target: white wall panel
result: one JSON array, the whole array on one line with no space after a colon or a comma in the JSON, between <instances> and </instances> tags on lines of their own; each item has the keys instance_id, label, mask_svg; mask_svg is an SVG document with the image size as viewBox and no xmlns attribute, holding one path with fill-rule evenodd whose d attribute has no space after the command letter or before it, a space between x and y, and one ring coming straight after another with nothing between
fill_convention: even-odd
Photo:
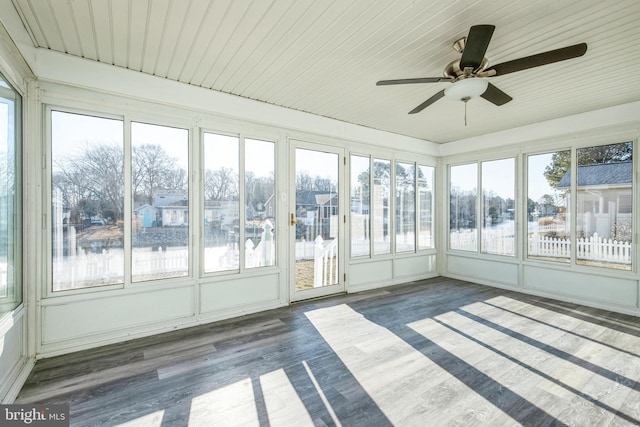
<instances>
[{"instance_id":1,"label":"white wall panel","mask_svg":"<svg viewBox=\"0 0 640 427\"><path fill-rule=\"evenodd\" d=\"M42 310L42 341L44 345L57 342L76 339L85 339L92 341L91 337L114 331L122 331L121 334L125 334L124 330L154 323L157 324L181 318L188 318L194 315L194 292L192 286L148 292L113 296L104 296L97 293L94 299L71 301L57 304L55 299L49 300Z\"/></svg>"},{"instance_id":2,"label":"white wall panel","mask_svg":"<svg viewBox=\"0 0 640 427\"><path fill-rule=\"evenodd\" d=\"M17 378L21 375L21 371L25 365L26 359L25 348L26 348L24 340L26 336L24 320L24 316L19 316L7 315L1 323L0 328L0 402L5 401L6 397Z\"/></svg>"},{"instance_id":3,"label":"white wall panel","mask_svg":"<svg viewBox=\"0 0 640 427\"><path fill-rule=\"evenodd\" d=\"M502 287L518 287L518 264L505 262L497 260L482 259L449 254L447 257L447 273L458 278L474 281L485 284L495 284Z\"/></svg>"},{"instance_id":4,"label":"white wall panel","mask_svg":"<svg viewBox=\"0 0 640 427\"><path fill-rule=\"evenodd\" d=\"M400 283L412 280L414 280L438 276L436 262L436 254L419 254L412 256L403 256L399 258L380 260L358 261L350 265L347 277L347 291L352 293Z\"/></svg>"},{"instance_id":5,"label":"white wall panel","mask_svg":"<svg viewBox=\"0 0 640 427\"><path fill-rule=\"evenodd\" d=\"M612 277L603 275L580 273L574 271L555 269L533 266L525 266L523 276L524 289L530 290L547 295L578 302L583 302L589 305L594 305L616 309L622 307L627 309L637 310L638 294L638 280Z\"/></svg>"},{"instance_id":6,"label":"white wall panel","mask_svg":"<svg viewBox=\"0 0 640 427\"><path fill-rule=\"evenodd\" d=\"M223 310L233 309L235 307L245 307L258 304L265 305L273 305L279 302L280 298L280 275L276 273L258 276L237 278L211 283L201 285L200 290L200 301L201 313L205 314Z\"/></svg>"},{"instance_id":7,"label":"white wall panel","mask_svg":"<svg viewBox=\"0 0 640 427\"><path fill-rule=\"evenodd\" d=\"M406 279L423 277L429 274L435 273L436 265L435 261L436 257L434 253L430 255L420 255L408 257L399 257L394 259L393 268L394 279Z\"/></svg>"},{"instance_id":8,"label":"white wall panel","mask_svg":"<svg viewBox=\"0 0 640 427\"><path fill-rule=\"evenodd\" d=\"M382 283L389 283L392 279L393 265L392 260L381 260L355 263L350 265L347 277L347 288L348 292L354 292L379 286Z\"/></svg>"}]
</instances>

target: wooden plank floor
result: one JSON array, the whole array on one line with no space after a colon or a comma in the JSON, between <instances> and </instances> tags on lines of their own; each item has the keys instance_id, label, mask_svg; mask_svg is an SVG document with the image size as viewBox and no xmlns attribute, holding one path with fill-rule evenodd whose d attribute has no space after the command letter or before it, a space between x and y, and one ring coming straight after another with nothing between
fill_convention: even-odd
<instances>
[{"instance_id":1,"label":"wooden plank floor","mask_svg":"<svg viewBox=\"0 0 640 427\"><path fill-rule=\"evenodd\" d=\"M285 308L39 361L15 403L69 403L72 426L218 426L223 425L254 426L358 426L531 425L619 426L640 424L640 318L628 316L444 278L437 278L381 290L295 304Z\"/></svg>"}]
</instances>

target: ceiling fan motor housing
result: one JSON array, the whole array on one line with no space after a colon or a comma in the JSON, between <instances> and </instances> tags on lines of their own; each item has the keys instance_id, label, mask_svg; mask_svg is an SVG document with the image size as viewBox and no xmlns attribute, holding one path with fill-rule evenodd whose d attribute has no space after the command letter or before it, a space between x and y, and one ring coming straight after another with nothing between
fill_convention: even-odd
<instances>
[{"instance_id":1,"label":"ceiling fan motor housing","mask_svg":"<svg viewBox=\"0 0 640 427\"><path fill-rule=\"evenodd\" d=\"M455 60L448 64L445 68L443 72L443 76L454 80L466 78L471 77L475 77L477 73L484 71L489 65L487 58L483 58L482 62L478 68L470 72L466 72L460 68L460 59Z\"/></svg>"}]
</instances>

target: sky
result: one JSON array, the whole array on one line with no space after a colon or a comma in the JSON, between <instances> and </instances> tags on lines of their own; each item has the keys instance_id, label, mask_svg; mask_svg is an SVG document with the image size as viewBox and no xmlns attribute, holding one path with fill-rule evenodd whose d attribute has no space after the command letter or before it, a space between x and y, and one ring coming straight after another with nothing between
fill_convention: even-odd
<instances>
[{"instance_id":1,"label":"sky","mask_svg":"<svg viewBox=\"0 0 640 427\"><path fill-rule=\"evenodd\" d=\"M503 198L514 198L514 163L513 158L486 162L481 162L482 168L482 178L485 184L490 182L490 188L496 194ZM556 194L557 192L549 184L543 174L545 167L551 163L552 153L527 156L529 176L527 182L528 197L535 201L539 201L542 196L546 194ZM477 163L472 163L468 164L451 166L454 173L451 178L451 182L452 186L460 186L466 189L471 189L476 187L477 177Z\"/></svg>"},{"instance_id":2,"label":"sky","mask_svg":"<svg viewBox=\"0 0 640 427\"><path fill-rule=\"evenodd\" d=\"M52 135L54 166L56 157L68 157L80 154L86 149L86 143L123 146L124 123L119 120L62 112L52 111ZM184 169L188 169L188 130L179 128L136 122L132 122L131 128L132 136L132 145L153 144L160 145L171 158L175 159L176 163ZM209 133L205 133L204 139L206 168L215 170L224 167L238 169L239 144L237 137ZM274 159L274 144L269 142L246 139L247 171L252 170L257 177L263 176L268 177L273 173L274 161L262 161L266 159ZM6 133L6 124L0 123L0 136Z\"/></svg>"},{"instance_id":3,"label":"sky","mask_svg":"<svg viewBox=\"0 0 640 427\"><path fill-rule=\"evenodd\" d=\"M235 136L230 136L204 132L204 163L206 169L217 170L223 167L234 169L237 173L239 161L239 138ZM271 177L274 171L275 157L275 144L271 142L251 139L245 139L245 172L253 172L255 177Z\"/></svg>"},{"instance_id":4,"label":"sky","mask_svg":"<svg viewBox=\"0 0 640 427\"><path fill-rule=\"evenodd\" d=\"M306 171L312 177L320 176L322 178L329 178L334 182L338 183L338 164L339 158L338 154L297 148L295 157L296 165L296 176L299 172Z\"/></svg>"},{"instance_id":5,"label":"sky","mask_svg":"<svg viewBox=\"0 0 640 427\"><path fill-rule=\"evenodd\" d=\"M559 192L551 187L543 174L545 167L551 163L553 153L547 153L549 154L544 154L528 156L528 168L529 172L528 181L528 187L529 197L534 201L539 201L542 196L546 194L552 195Z\"/></svg>"},{"instance_id":6,"label":"sky","mask_svg":"<svg viewBox=\"0 0 640 427\"><path fill-rule=\"evenodd\" d=\"M135 122L131 123L132 143L133 146L146 144L159 145L162 147L169 157L173 158L181 168L188 170L189 131L185 129Z\"/></svg>"},{"instance_id":7,"label":"sky","mask_svg":"<svg viewBox=\"0 0 640 427\"><path fill-rule=\"evenodd\" d=\"M121 120L110 119L53 111L52 132L54 155L68 156L82 153L86 143L112 144L122 146L123 124ZM174 158L179 165L186 169L188 164L188 131L183 129L132 122L132 141L133 145L147 143L160 144L170 157ZM205 133L204 139L206 167L214 170L224 167L238 168L238 137L209 133ZM337 182L339 155L333 153L297 148L296 153L296 171L307 171L313 177L330 178ZM492 191L504 198L514 198L514 187L513 158L481 163L484 183L489 182ZM529 175L528 182L528 197L537 202L544 194L555 193L543 176L545 166L550 164L552 153L528 156ZM252 171L257 176L272 176L274 163L261 160L274 158L274 145L263 141L247 140L247 171ZM469 184L473 188L477 179L477 171L476 164L452 166L456 173L452 178L452 185ZM7 120L0 120L0 137L7 140ZM0 115L6 117L6 105L0 102Z\"/></svg>"},{"instance_id":8,"label":"sky","mask_svg":"<svg viewBox=\"0 0 640 427\"><path fill-rule=\"evenodd\" d=\"M119 120L107 119L86 115L71 114L57 111L52 111L52 115L51 126L53 167L56 168L56 159L79 155L85 150L87 143L92 144L102 144L113 145L123 147L123 122Z\"/></svg>"}]
</instances>

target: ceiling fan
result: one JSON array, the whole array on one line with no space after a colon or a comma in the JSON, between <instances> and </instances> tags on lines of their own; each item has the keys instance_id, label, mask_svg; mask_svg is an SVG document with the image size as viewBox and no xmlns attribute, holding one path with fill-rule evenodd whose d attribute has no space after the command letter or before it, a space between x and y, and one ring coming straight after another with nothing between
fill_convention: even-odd
<instances>
[{"instance_id":1,"label":"ceiling fan","mask_svg":"<svg viewBox=\"0 0 640 427\"><path fill-rule=\"evenodd\" d=\"M489 82L487 78L503 75L531 68L579 57L585 54L587 49L587 43L582 43L525 57L490 66L485 54L495 29L494 25L476 25L471 27L467 36L456 41L453 45L454 50L461 53L461 58L452 62L445 67L442 77L431 77L377 81L377 86L404 84L449 82L454 84L438 92L408 113L411 114L418 113L438 100L445 97L466 102L470 99L479 96L496 105L500 106L512 100L510 96Z\"/></svg>"}]
</instances>

